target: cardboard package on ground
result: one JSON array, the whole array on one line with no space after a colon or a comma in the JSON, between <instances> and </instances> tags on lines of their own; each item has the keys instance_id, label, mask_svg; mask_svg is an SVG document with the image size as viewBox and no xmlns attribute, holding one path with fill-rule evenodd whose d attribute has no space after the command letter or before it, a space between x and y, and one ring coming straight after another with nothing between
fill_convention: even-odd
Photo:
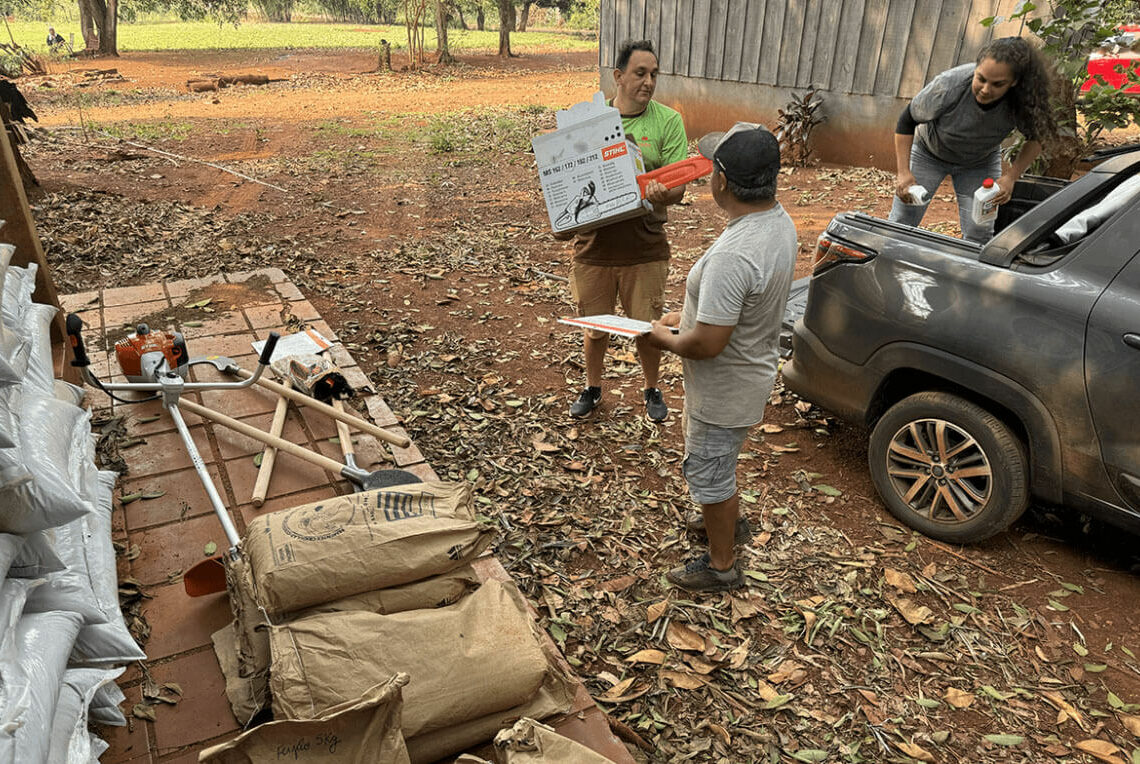
<instances>
[{"instance_id":1,"label":"cardboard package on ground","mask_svg":"<svg viewBox=\"0 0 1140 764\"><path fill-rule=\"evenodd\" d=\"M511 728L500 731L494 739L495 757L498 764L602 764L609 764L609 759L575 741L560 735L551 728L530 718L522 718Z\"/></svg>"},{"instance_id":2,"label":"cardboard package on ground","mask_svg":"<svg viewBox=\"0 0 1140 764\"><path fill-rule=\"evenodd\" d=\"M476 521L469 485L459 483L425 482L342 496L263 515L248 525L242 545L256 586L256 601L269 620L299 610L365 592L402 585L416 580L446 572L476 558L491 542L492 530Z\"/></svg>"},{"instance_id":3,"label":"cardboard package on ground","mask_svg":"<svg viewBox=\"0 0 1140 764\"><path fill-rule=\"evenodd\" d=\"M577 688L575 681L557 662L558 656L547 654L549 665L546 677L537 693L525 702L512 708L496 712L442 729L406 739L412 764L428 764L490 740L499 731L523 717L545 719L568 712L573 705Z\"/></svg>"},{"instance_id":4,"label":"cardboard package on ground","mask_svg":"<svg viewBox=\"0 0 1140 764\"><path fill-rule=\"evenodd\" d=\"M230 593L236 617L234 622L213 635L215 649L226 680L226 693L236 718L244 724L269 702L269 671L270 658L268 622L253 602L252 596L246 593L250 583L240 576L233 576ZM411 610L443 607L455 603L479 587L479 577L471 565L464 565L449 572L401 586L356 595L320 605L286 616L282 622L328 612L362 611L384 615ZM243 569L240 564L230 567L231 574Z\"/></svg>"},{"instance_id":5,"label":"cardboard package on ground","mask_svg":"<svg viewBox=\"0 0 1140 764\"><path fill-rule=\"evenodd\" d=\"M556 112L557 130L533 137L532 144L552 230L556 233L583 230L646 214L653 206L642 198L636 176L645 172L644 162L636 143L626 138L619 110L605 104L604 96L599 90L592 101L577 104L569 109Z\"/></svg>"},{"instance_id":6,"label":"cardboard package on ground","mask_svg":"<svg viewBox=\"0 0 1140 764\"><path fill-rule=\"evenodd\" d=\"M243 733L235 739L201 751L197 761L212 764L255 764L284 760L317 764L373 764L406 764L409 760L401 729L402 698L401 691L408 680L407 675L397 674L366 690L360 698L329 709L316 720L285 720L268 722Z\"/></svg>"},{"instance_id":7,"label":"cardboard package on ground","mask_svg":"<svg viewBox=\"0 0 1140 764\"><path fill-rule=\"evenodd\" d=\"M399 671L411 677L404 694L403 732L408 739L519 705L533 697L545 680L549 666L522 596L513 584L489 581L456 605L432 610L418 610L384 616L359 612L320 614L269 629L273 659L269 685L275 718L311 718L344 701L358 697L365 688Z\"/></svg>"}]
</instances>

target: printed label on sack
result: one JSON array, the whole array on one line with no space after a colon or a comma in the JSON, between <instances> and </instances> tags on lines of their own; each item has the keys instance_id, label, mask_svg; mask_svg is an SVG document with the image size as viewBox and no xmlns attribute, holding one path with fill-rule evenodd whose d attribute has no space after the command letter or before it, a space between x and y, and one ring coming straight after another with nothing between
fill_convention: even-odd
<instances>
[{"instance_id":1,"label":"printed label on sack","mask_svg":"<svg viewBox=\"0 0 1140 764\"><path fill-rule=\"evenodd\" d=\"M355 514L355 507L350 508L349 512L345 513L330 511L322 504L298 507L287 514L282 521L282 530L291 537L306 541L319 541L332 538L343 533L346 525L350 524Z\"/></svg>"}]
</instances>

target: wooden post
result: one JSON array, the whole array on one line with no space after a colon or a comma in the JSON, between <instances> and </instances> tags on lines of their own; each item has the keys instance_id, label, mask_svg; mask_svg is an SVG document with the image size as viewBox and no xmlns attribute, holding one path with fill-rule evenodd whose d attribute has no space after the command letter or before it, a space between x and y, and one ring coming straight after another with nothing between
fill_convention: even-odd
<instances>
[{"instance_id":1,"label":"wooden post","mask_svg":"<svg viewBox=\"0 0 1140 764\"><path fill-rule=\"evenodd\" d=\"M36 232L16 160L14 148L5 129L0 129L0 220L6 221L0 231L0 241L14 245L16 249L11 262L13 266L25 266L32 262L37 264L36 286L33 296L33 301L60 307L59 299L41 243ZM61 309L51 326L51 337L53 344L65 341L65 317Z\"/></svg>"}]
</instances>

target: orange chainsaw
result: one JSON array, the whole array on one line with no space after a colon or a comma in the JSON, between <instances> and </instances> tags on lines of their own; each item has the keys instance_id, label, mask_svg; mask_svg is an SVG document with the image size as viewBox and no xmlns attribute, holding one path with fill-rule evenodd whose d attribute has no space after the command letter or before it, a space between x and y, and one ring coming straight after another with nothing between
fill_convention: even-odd
<instances>
[{"instance_id":1,"label":"orange chainsaw","mask_svg":"<svg viewBox=\"0 0 1140 764\"><path fill-rule=\"evenodd\" d=\"M185 340L181 332L152 331L146 323L137 325L136 332L115 343L116 358L120 368L129 382L138 383L155 382L164 371L173 371L185 379L189 359Z\"/></svg>"}]
</instances>

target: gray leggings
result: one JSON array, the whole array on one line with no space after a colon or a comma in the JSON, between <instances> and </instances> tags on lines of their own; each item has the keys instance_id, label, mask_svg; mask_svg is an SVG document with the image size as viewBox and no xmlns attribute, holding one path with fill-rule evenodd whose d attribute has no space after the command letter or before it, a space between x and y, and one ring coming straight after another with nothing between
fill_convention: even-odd
<instances>
[{"instance_id":1,"label":"gray leggings","mask_svg":"<svg viewBox=\"0 0 1140 764\"><path fill-rule=\"evenodd\" d=\"M981 226L974 224L971 217L973 195L987 177L996 181L1001 172L1001 159L1000 148L996 148L990 156L980 162L967 166L951 164L935 157L916 140L912 148L910 159L910 168L918 184L926 188L931 199L947 174L951 176L958 203L960 224L964 239L983 244L991 238L994 232L993 220ZM929 205L907 205L895 195L888 220L918 227Z\"/></svg>"}]
</instances>

